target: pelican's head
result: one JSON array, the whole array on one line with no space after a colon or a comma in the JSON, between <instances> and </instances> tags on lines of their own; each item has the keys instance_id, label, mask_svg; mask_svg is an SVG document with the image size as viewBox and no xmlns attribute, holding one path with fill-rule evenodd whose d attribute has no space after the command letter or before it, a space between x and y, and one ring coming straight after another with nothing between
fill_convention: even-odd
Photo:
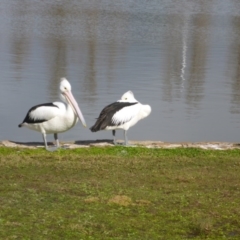
<instances>
[{"instance_id":1,"label":"pelican's head","mask_svg":"<svg viewBox=\"0 0 240 240\"><path fill-rule=\"evenodd\" d=\"M84 118L78 105L71 91L71 86L67 79L65 78L61 78L60 85L60 98L65 102L71 106L73 110L76 115L81 121L84 127L85 126L86 128L86 123Z\"/></svg>"},{"instance_id":2,"label":"pelican's head","mask_svg":"<svg viewBox=\"0 0 240 240\"><path fill-rule=\"evenodd\" d=\"M61 78L60 83L60 91L61 95L68 91L71 91L71 86L69 82L66 78Z\"/></svg>"},{"instance_id":3,"label":"pelican's head","mask_svg":"<svg viewBox=\"0 0 240 240\"><path fill-rule=\"evenodd\" d=\"M133 92L131 91L127 91L129 92L124 93L121 98L121 102L138 102L135 98Z\"/></svg>"}]
</instances>

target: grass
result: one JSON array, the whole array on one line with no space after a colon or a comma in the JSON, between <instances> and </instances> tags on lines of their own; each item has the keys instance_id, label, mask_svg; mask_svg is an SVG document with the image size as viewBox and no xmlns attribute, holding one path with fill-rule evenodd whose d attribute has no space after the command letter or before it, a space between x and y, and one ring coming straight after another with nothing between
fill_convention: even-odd
<instances>
[{"instance_id":1,"label":"grass","mask_svg":"<svg viewBox=\"0 0 240 240\"><path fill-rule=\"evenodd\" d=\"M102 239L152 239L240 239L240 150L219 151L194 149L156 149L113 147L99 148L94 147L72 150L62 150L52 153L41 149L35 150L15 149L0 147L0 239Z\"/></svg>"}]
</instances>

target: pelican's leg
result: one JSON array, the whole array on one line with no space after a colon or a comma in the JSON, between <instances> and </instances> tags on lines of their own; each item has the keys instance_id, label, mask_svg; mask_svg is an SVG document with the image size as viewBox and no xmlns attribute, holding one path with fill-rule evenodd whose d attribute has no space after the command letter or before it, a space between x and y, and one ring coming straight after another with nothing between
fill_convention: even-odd
<instances>
[{"instance_id":1,"label":"pelican's leg","mask_svg":"<svg viewBox=\"0 0 240 240\"><path fill-rule=\"evenodd\" d=\"M55 148L57 149L61 146L60 145L58 137L58 134L56 133L54 133L54 137L56 144ZM68 145L64 145L60 148L67 149L70 147Z\"/></svg>"},{"instance_id":2,"label":"pelican's leg","mask_svg":"<svg viewBox=\"0 0 240 240\"><path fill-rule=\"evenodd\" d=\"M127 132L128 131L124 130L124 134L125 142L125 146L126 146L130 145L128 143Z\"/></svg>"},{"instance_id":3,"label":"pelican's leg","mask_svg":"<svg viewBox=\"0 0 240 240\"><path fill-rule=\"evenodd\" d=\"M45 149L48 151L52 151L50 152L57 150L58 147L48 147L46 137L46 133L44 132L42 132L44 142L45 146Z\"/></svg>"},{"instance_id":4,"label":"pelican's leg","mask_svg":"<svg viewBox=\"0 0 240 240\"><path fill-rule=\"evenodd\" d=\"M57 150L59 147L59 142L57 133L54 133L54 139L56 143L56 146L50 147L47 148L47 150L52 152Z\"/></svg>"},{"instance_id":5,"label":"pelican's leg","mask_svg":"<svg viewBox=\"0 0 240 240\"><path fill-rule=\"evenodd\" d=\"M115 133L117 132L114 130L112 130L113 138L113 144L116 145L117 145Z\"/></svg>"},{"instance_id":6,"label":"pelican's leg","mask_svg":"<svg viewBox=\"0 0 240 240\"><path fill-rule=\"evenodd\" d=\"M59 145L58 134L56 133L54 133L54 137L56 144L57 147L61 146Z\"/></svg>"},{"instance_id":7,"label":"pelican's leg","mask_svg":"<svg viewBox=\"0 0 240 240\"><path fill-rule=\"evenodd\" d=\"M46 151L48 148L46 137L46 133L44 132L42 132L43 139L45 146Z\"/></svg>"},{"instance_id":8,"label":"pelican's leg","mask_svg":"<svg viewBox=\"0 0 240 240\"><path fill-rule=\"evenodd\" d=\"M125 146L128 146L135 147L135 145L129 144L128 141L127 134L127 130L124 130Z\"/></svg>"}]
</instances>

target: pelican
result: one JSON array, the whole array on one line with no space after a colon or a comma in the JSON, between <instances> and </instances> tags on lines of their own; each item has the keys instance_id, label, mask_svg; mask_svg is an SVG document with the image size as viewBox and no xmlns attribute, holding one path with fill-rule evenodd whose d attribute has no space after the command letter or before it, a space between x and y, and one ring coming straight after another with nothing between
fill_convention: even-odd
<instances>
[{"instance_id":1,"label":"pelican","mask_svg":"<svg viewBox=\"0 0 240 240\"><path fill-rule=\"evenodd\" d=\"M64 103L60 102L56 102L40 104L32 107L28 112L25 118L22 123L17 126L22 127L24 126L28 128L42 133L43 139L45 146L46 150L51 151L56 150L59 146L58 133L64 132L74 127L77 122L79 117L84 127L86 127L86 123L79 107L71 91L71 86L66 78L61 78L60 85L60 98ZM46 134L54 134L54 138L56 142L56 147L48 147L46 138Z\"/></svg>"},{"instance_id":2,"label":"pelican","mask_svg":"<svg viewBox=\"0 0 240 240\"><path fill-rule=\"evenodd\" d=\"M151 107L148 105L143 105L135 99L134 95L132 91L128 91L122 95L121 99L105 107L101 112L96 122L90 129L93 133L102 130L112 130L113 137L114 137L113 141L114 145L118 145L117 144L115 136L115 131L121 129L125 130L124 131L125 145L128 146L127 130L131 127L135 125L138 121L148 116L151 112Z\"/></svg>"}]
</instances>

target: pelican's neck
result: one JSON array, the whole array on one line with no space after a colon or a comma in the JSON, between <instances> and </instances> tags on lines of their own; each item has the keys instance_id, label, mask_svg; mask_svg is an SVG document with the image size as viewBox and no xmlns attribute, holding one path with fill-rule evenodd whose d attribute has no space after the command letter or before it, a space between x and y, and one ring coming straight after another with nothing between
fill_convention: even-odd
<instances>
[{"instance_id":1,"label":"pelican's neck","mask_svg":"<svg viewBox=\"0 0 240 240\"><path fill-rule=\"evenodd\" d=\"M69 103L64 103L66 106L67 115L73 117L75 118L73 119L78 119L77 114L76 116L75 112L72 107Z\"/></svg>"},{"instance_id":2,"label":"pelican's neck","mask_svg":"<svg viewBox=\"0 0 240 240\"><path fill-rule=\"evenodd\" d=\"M67 106L68 104L68 103L66 99L63 94L62 95L60 92L59 97L63 103L64 102Z\"/></svg>"},{"instance_id":3,"label":"pelican's neck","mask_svg":"<svg viewBox=\"0 0 240 240\"><path fill-rule=\"evenodd\" d=\"M64 96L64 95L60 93L60 98L62 102L63 102L66 107L66 115L65 115L69 122L72 122L74 126L77 123L78 119L77 114L76 116L75 112L72 107L68 102Z\"/></svg>"}]
</instances>

